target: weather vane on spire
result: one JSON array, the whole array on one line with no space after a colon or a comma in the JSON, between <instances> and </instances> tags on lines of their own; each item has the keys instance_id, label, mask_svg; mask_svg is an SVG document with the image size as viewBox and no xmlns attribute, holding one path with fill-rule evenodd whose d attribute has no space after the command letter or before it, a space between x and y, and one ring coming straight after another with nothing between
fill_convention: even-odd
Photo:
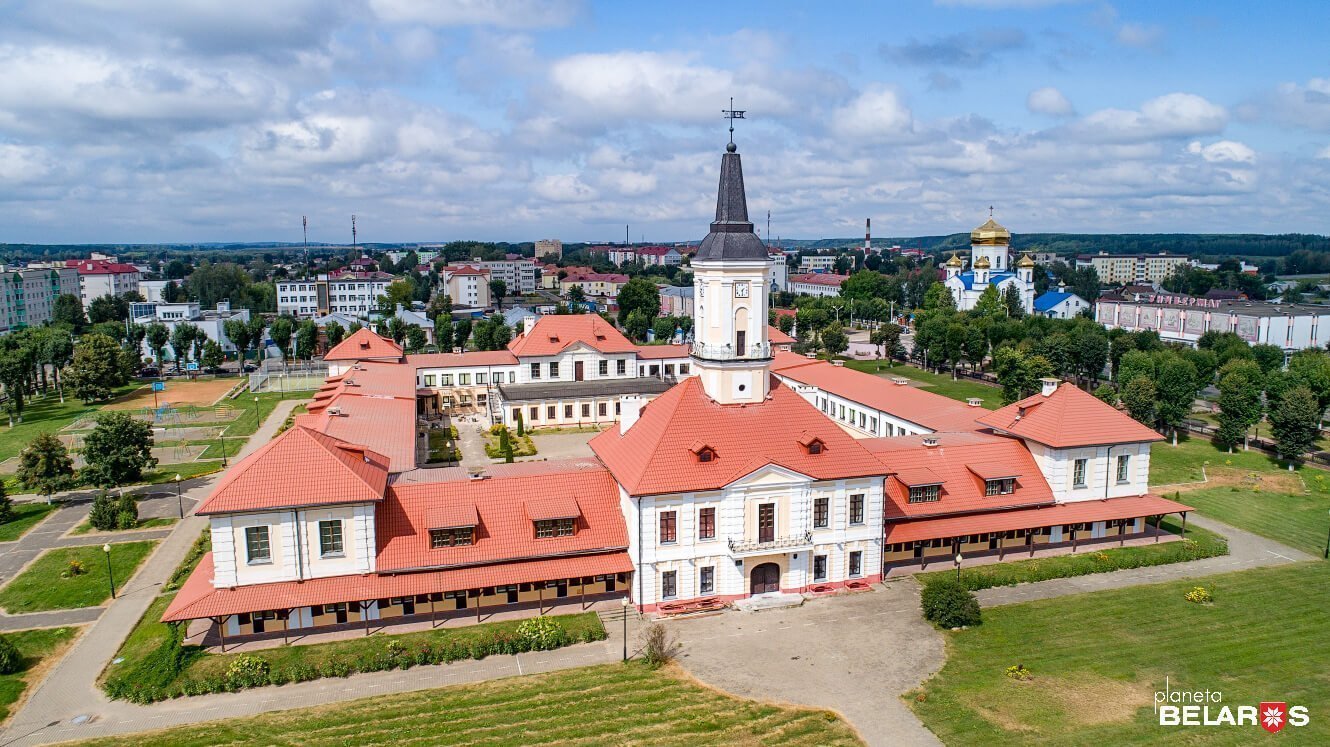
<instances>
[{"instance_id":1,"label":"weather vane on spire","mask_svg":"<svg viewBox=\"0 0 1330 747\"><path fill-rule=\"evenodd\" d=\"M745 118L745 110L735 110L733 107L733 97L730 97L730 108L722 111L724 117L730 120L729 127L729 144L727 148L731 153L735 151L733 137L734 130L733 123L734 119L741 119Z\"/></svg>"}]
</instances>

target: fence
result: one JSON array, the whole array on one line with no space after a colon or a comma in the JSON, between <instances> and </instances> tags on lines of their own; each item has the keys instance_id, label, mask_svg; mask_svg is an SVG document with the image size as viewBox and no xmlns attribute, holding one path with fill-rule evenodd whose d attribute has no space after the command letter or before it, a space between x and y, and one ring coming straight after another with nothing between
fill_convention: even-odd
<instances>
[{"instance_id":1,"label":"fence","mask_svg":"<svg viewBox=\"0 0 1330 747\"><path fill-rule=\"evenodd\" d=\"M322 385L328 376L328 365L322 361L305 361L285 362L278 360L264 360L257 370L249 374L249 392L279 392L316 390Z\"/></svg>"},{"instance_id":2,"label":"fence","mask_svg":"<svg viewBox=\"0 0 1330 747\"><path fill-rule=\"evenodd\" d=\"M1218 433L1218 428L1202 421L1186 419L1181 423L1181 429L1189 433L1213 438ZM1257 450L1268 455L1278 457L1277 443L1270 439L1261 437L1252 437L1247 440L1247 448ZM1303 456L1303 460L1316 466L1330 469L1330 452L1318 451L1308 453ZM1326 435L1326 431L1321 429L1321 435Z\"/></svg>"}]
</instances>

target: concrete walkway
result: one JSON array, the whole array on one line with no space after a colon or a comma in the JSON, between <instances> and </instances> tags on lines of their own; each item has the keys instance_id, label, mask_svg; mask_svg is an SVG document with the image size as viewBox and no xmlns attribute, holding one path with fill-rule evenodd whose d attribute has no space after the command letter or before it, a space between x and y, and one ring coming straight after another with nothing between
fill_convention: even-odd
<instances>
[{"instance_id":1,"label":"concrete walkway","mask_svg":"<svg viewBox=\"0 0 1330 747\"><path fill-rule=\"evenodd\" d=\"M96 735L93 731L54 735L55 727L45 728L56 721L66 724L80 716L89 717L86 729L108 720L127 719L125 731L145 728L148 709L107 699L96 685L96 679L157 595L160 588L174 571L208 523L205 518L189 515L158 546L116 599L53 668L16 715L0 742L13 745L36 744ZM232 463L237 462L273 438L287 416L302 400L281 401ZM214 475L191 488L187 497L195 502L204 499L219 475ZM216 717L196 712L198 720Z\"/></svg>"},{"instance_id":2,"label":"concrete walkway","mask_svg":"<svg viewBox=\"0 0 1330 747\"><path fill-rule=\"evenodd\" d=\"M494 463L487 455L484 448L486 442L482 432L486 427L484 418L477 416L463 416L451 421L452 425L456 426L459 435L457 446L461 453L461 459L460 466L469 469L482 469L490 466Z\"/></svg>"},{"instance_id":3,"label":"concrete walkway","mask_svg":"<svg viewBox=\"0 0 1330 747\"><path fill-rule=\"evenodd\" d=\"M1090 592L1149 584L1310 560L1312 556L1272 540L1256 535L1207 517L1192 513L1188 518L1190 523L1220 534L1228 539L1229 555L1168 565L1131 569L987 589L975 592L982 606L989 607Z\"/></svg>"}]
</instances>

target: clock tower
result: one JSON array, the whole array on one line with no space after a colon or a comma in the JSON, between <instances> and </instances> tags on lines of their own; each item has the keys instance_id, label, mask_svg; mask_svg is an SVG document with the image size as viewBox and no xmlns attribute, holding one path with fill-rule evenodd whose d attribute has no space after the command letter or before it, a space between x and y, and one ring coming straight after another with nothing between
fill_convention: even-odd
<instances>
[{"instance_id":1,"label":"clock tower","mask_svg":"<svg viewBox=\"0 0 1330 747\"><path fill-rule=\"evenodd\" d=\"M768 298L767 289L769 261L767 248L754 233L754 227L748 218L741 162L736 146L730 142L722 159L715 219L691 263L694 274L695 300L694 339L691 352L695 369L708 396L722 404L758 403L766 399L769 388L771 349L767 335Z\"/></svg>"}]
</instances>

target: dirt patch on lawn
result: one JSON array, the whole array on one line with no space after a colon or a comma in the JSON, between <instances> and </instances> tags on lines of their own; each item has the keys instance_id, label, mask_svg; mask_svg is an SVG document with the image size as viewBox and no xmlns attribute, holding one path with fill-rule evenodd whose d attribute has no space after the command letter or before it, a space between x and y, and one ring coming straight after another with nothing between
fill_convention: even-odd
<instances>
[{"instance_id":1,"label":"dirt patch on lawn","mask_svg":"<svg viewBox=\"0 0 1330 747\"><path fill-rule=\"evenodd\" d=\"M156 401L159 406L168 403L173 407L192 406L211 406L241 381L233 378L193 381L181 379L168 380L165 385L165 390L156 394ZM146 386L105 406L106 410L130 410L153 406L154 395L150 386Z\"/></svg>"},{"instance_id":2,"label":"dirt patch on lawn","mask_svg":"<svg viewBox=\"0 0 1330 747\"><path fill-rule=\"evenodd\" d=\"M1074 723L1087 725L1127 721L1132 720L1139 709L1151 705L1153 694L1147 683L1128 682L1095 676L1081 676L1074 680L1055 678L1034 681L1034 686L1044 690L1051 699L1058 703Z\"/></svg>"},{"instance_id":3,"label":"dirt patch on lawn","mask_svg":"<svg viewBox=\"0 0 1330 747\"><path fill-rule=\"evenodd\" d=\"M1307 488L1300 474L1280 471L1261 472L1230 467L1210 465L1206 468L1207 482L1175 486L1174 491L1185 492L1191 490L1221 487L1234 487L1246 490L1255 490L1279 493L1302 494L1307 492Z\"/></svg>"}]
</instances>

